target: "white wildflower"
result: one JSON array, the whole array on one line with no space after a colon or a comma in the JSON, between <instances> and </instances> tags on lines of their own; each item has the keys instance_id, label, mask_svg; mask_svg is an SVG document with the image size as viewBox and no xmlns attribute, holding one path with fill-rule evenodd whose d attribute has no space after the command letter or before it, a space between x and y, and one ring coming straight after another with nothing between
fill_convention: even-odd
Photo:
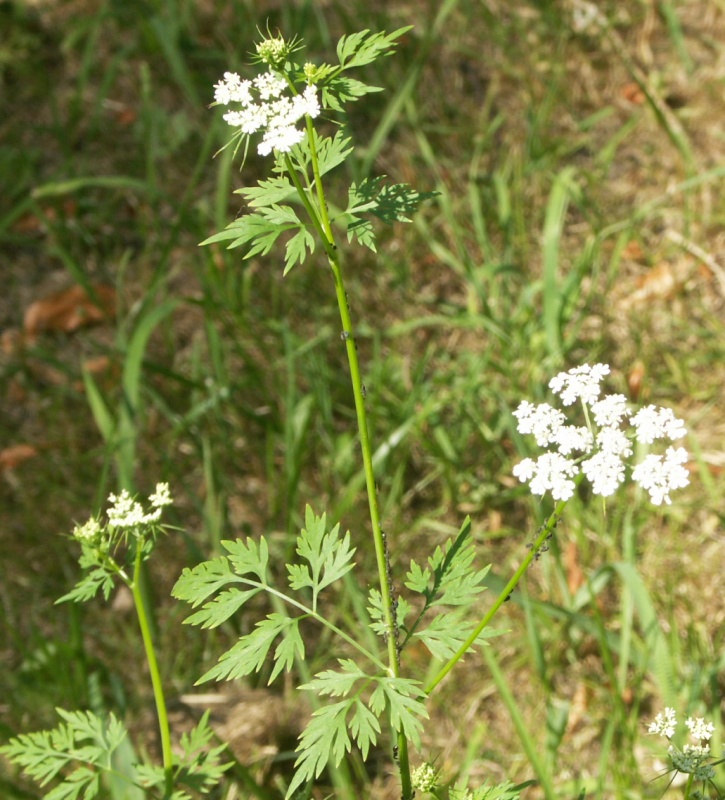
<instances>
[{"instance_id":1,"label":"white wildflower","mask_svg":"<svg viewBox=\"0 0 725 800\"><path fill-rule=\"evenodd\" d=\"M688 459L687 451L683 448L674 449L669 447L664 456L649 454L633 471L632 476L633 480L641 485L649 494L652 503L656 505L671 504L669 493L677 488L683 488L689 484L689 472L683 465Z\"/></svg>"},{"instance_id":2,"label":"white wildflower","mask_svg":"<svg viewBox=\"0 0 725 800\"><path fill-rule=\"evenodd\" d=\"M624 418L629 416L631 412L627 406L627 401L625 396L620 394L615 394L604 397L591 405L591 410L596 425L602 427L618 426Z\"/></svg>"},{"instance_id":3,"label":"white wildflower","mask_svg":"<svg viewBox=\"0 0 725 800\"><path fill-rule=\"evenodd\" d=\"M224 80L215 85L215 99L218 104L238 103L242 108L232 108L223 115L223 119L243 135L248 136L261 131L264 135L257 149L260 155L267 155L274 151L282 153L287 152L304 140L306 133L304 126L297 127L300 120L306 116L316 118L321 112L316 85L307 85L303 92L292 97L285 95L288 85L287 81L272 71L268 71L249 81L244 81L235 73L224 73Z\"/></svg>"},{"instance_id":4,"label":"white wildflower","mask_svg":"<svg viewBox=\"0 0 725 800\"><path fill-rule=\"evenodd\" d=\"M549 490L555 500L568 500L574 495L575 483L570 479L577 474L578 469L574 462L566 458L559 453L545 453L535 461L531 459L525 459L513 468L513 473L522 482L529 482L532 494L543 495Z\"/></svg>"},{"instance_id":5,"label":"white wildflower","mask_svg":"<svg viewBox=\"0 0 725 800\"><path fill-rule=\"evenodd\" d=\"M677 722L675 708L666 707L664 713L659 713L654 720L648 727L648 732L652 734L657 734L670 740L674 735Z\"/></svg>"},{"instance_id":6,"label":"white wildflower","mask_svg":"<svg viewBox=\"0 0 725 800\"><path fill-rule=\"evenodd\" d=\"M704 740L709 740L714 732L714 727L713 723L707 722L702 718L688 718L685 723L689 730L692 738L699 741Z\"/></svg>"},{"instance_id":7,"label":"white wildflower","mask_svg":"<svg viewBox=\"0 0 725 800\"><path fill-rule=\"evenodd\" d=\"M533 494L542 494L551 490L553 499L564 500L572 496L578 475L583 474L591 484L594 494L606 497L612 495L624 481L629 459L633 454L632 435L641 442L650 443L658 438L678 439L685 434L684 424L668 409L649 406L632 417L625 397L619 393L599 399L601 381L609 372L609 367L603 364L581 366L558 375L548 384L566 406L579 399L584 403L587 428L570 424L565 414L547 403L538 404L522 401L513 413L517 420L517 429L520 433L533 435L540 447L548 448L549 452L537 460L525 459L512 471L520 481L529 483ZM654 504L670 503L670 492L689 484L689 475L683 465L687 459L686 450L669 448L665 455L649 455L633 470L632 478L648 492ZM634 430L629 436L622 427L631 422Z\"/></svg>"},{"instance_id":8,"label":"white wildflower","mask_svg":"<svg viewBox=\"0 0 725 800\"><path fill-rule=\"evenodd\" d=\"M596 364L592 366L586 364L559 374L550 380L549 386L553 392L561 397L564 405L572 405L578 398L589 404L596 401L601 391L600 384L603 379L610 371L609 366L604 364Z\"/></svg>"},{"instance_id":9,"label":"white wildflower","mask_svg":"<svg viewBox=\"0 0 725 800\"><path fill-rule=\"evenodd\" d=\"M84 525L75 527L73 531L73 536L77 539L83 541L92 541L98 537L102 530L100 523L94 518L90 518Z\"/></svg>"},{"instance_id":10,"label":"white wildflower","mask_svg":"<svg viewBox=\"0 0 725 800\"><path fill-rule=\"evenodd\" d=\"M155 491L149 498L150 504L154 507L160 508L172 504L174 500L172 500L168 483L156 483Z\"/></svg>"},{"instance_id":11,"label":"white wildflower","mask_svg":"<svg viewBox=\"0 0 725 800\"><path fill-rule=\"evenodd\" d=\"M653 405L648 405L638 411L631 421L635 429L637 441L650 444L657 439L664 438L674 441L683 437L687 432L683 421L676 417L670 408L659 408Z\"/></svg>"},{"instance_id":12,"label":"white wildflower","mask_svg":"<svg viewBox=\"0 0 725 800\"><path fill-rule=\"evenodd\" d=\"M145 522L145 517L142 506L133 499L127 490L123 490L120 495L110 494L109 499L111 506L108 511L109 524L114 527L121 528L128 528L137 526Z\"/></svg>"}]
</instances>

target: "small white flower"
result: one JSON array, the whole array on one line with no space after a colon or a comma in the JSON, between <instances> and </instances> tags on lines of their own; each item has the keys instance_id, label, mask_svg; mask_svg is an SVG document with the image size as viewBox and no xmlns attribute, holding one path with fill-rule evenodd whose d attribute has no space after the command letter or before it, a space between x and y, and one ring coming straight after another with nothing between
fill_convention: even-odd
<instances>
[{"instance_id":1,"label":"small white flower","mask_svg":"<svg viewBox=\"0 0 725 800\"><path fill-rule=\"evenodd\" d=\"M174 500L172 500L168 483L156 483L155 492L149 497L149 501L152 506L157 508L161 508L172 504Z\"/></svg>"},{"instance_id":2,"label":"small white flower","mask_svg":"<svg viewBox=\"0 0 725 800\"><path fill-rule=\"evenodd\" d=\"M601 427L618 426L625 417L629 416L631 412L627 405L627 401L625 396L620 394L616 394L607 396L596 402L591 407L592 413L596 424Z\"/></svg>"},{"instance_id":3,"label":"small white flower","mask_svg":"<svg viewBox=\"0 0 725 800\"><path fill-rule=\"evenodd\" d=\"M264 135L262 142L258 146L258 153L264 156L275 150L279 152L289 152L293 146L304 140L306 134L304 130L299 130L292 126L281 127L268 129Z\"/></svg>"},{"instance_id":4,"label":"small white flower","mask_svg":"<svg viewBox=\"0 0 725 800\"><path fill-rule=\"evenodd\" d=\"M688 718L685 723L689 730L692 738L699 741L704 740L709 740L714 732L714 727L713 723L707 722L702 718Z\"/></svg>"},{"instance_id":5,"label":"small white flower","mask_svg":"<svg viewBox=\"0 0 725 800\"><path fill-rule=\"evenodd\" d=\"M114 527L122 528L138 526L145 521L143 510L140 504L134 501L127 490L123 490L120 495L110 494L109 499L111 506L108 511L109 524Z\"/></svg>"},{"instance_id":6,"label":"small white flower","mask_svg":"<svg viewBox=\"0 0 725 800\"><path fill-rule=\"evenodd\" d=\"M631 421L636 431L636 437L639 442L650 444L657 439L664 438L674 441L683 437L687 432L683 421L676 417L670 408L659 408L653 405L648 405L638 411Z\"/></svg>"},{"instance_id":7,"label":"small white flower","mask_svg":"<svg viewBox=\"0 0 725 800\"><path fill-rule=\"evenodd\" d=\"M563 455L568 455L576 450L582 452L588 452L592 449L593 439L591 432L586 427L579 427L568 425L562 425L553 435L553 443L557 444L559 452Z\"/></svg>"},{"instance_id":8,"label":"small white flower","mask_svg":"<svg viewBox=\"0 0 725 800\"><path fill-rule=\"evenodd\" d=\"M592 485L592 493L606 497L615 493L619 486L624 481L625 473L625 466L618 454L602 450L583 462L581 466L583 472Z\"/></svg>"},{"instance_id":9,"label":"small white flower","mask_svg":"<svg viewBox=\"0 0 725 800\"><path fill-rule=\"evenodd\" d=\"M675 709L667 707L664 712L664 716L661 712L656 716L655 720L649 725L648 732L652 734L658 734L670 740L674 735L677 722Z\"/></svg>"},{"instance_id":10,"label":"small white flower","mask_svg":"<svg viewBox=\"0 0 725 800\"><path fill-rule=\"evenodd\" d=\"M75 527L73 531L73 535L77 540L91 541L97 538L102 529L100 523L94 518L90 518L84 525Z\"/></svg>"},{"instance_id":11,"label":"small white flower","mask_svg":"<svg viewBox=\"0 0 725 800\"><path fill-rule=\"evenodd\" d=\"M274 98L279 98L284 90L287 88L287 83L284 79L280 78L272 72L266 72L254 78L253 82L259 93L260 98L265 101Z\"/></svg>"},{"instance_id":12,"label":"small white flower","mask_svg":"<svg viewBox=\"0 0 725 800\"><path fill-rule=\"evenodd\" d=\"M659 506L663 503L672 504L669 494L673 489L683 488L689 484L689 472L683 465L688 459L687 451L682 448L675 449L670 446L664 456L649 454L633 471L632 476L633 480L641 485L649 494L652 503Z\"/></svg>"},{"instance_id":13,"label":"small white flower","mask_svg":"<svg viewBox=\"0 0 725 800\"><path fill-rule=\"evenodd\" d=\"M422 792L430 792L436 787L439 774L429 763L423 763L411 772L411 781L413 788Z\"/></svg>"},{"instance_id":14,"label":"small white flower","mask_svg":"<svg viewBox=\"0 0 725 800\"><path fill-rule=\"evenodd\" d=\"M291 97L283 95L288 86L287 81L271 71L259 75L252 81L242 81L237 73L225 73L223 81L215 85L215 99L219 104L228 105L232 102L240 103L241 108L227 111L222 118L246 136L262 131L264 136L257 149L260 155L267 155L274 151L282 153L287 152L305 139L305 129L296 127L298 122L307 115L314 118L320 115L321 109L315 85L307 85L302 93Z\"/></svg>"},{"instance_id":15,"label":"small white flower","mask_svg":"<svg viewBox=\"0 0 725 800\"><path fill-rule=\"evenodd\" d=\"M529 482L532 493L538 495L543 495L549 490L555 500L568 500L574 495L575 483L570 479L579 472L576 464L559 453L545 453L536 460L525 459L513 468L513 473L522 482Z\"/></svg>"},{"instance_id":16,"label":"small white flower","mask_svg":"<svg viewBox=\"0 0 725 800\"><path fill-rule=\"evenodd\" d=\"M513 414L519 420L517 430L523 434L533 434L538 445L542 447L555 442L560 429L566 422L566 417L562 412L545 403L535 405L527 401L522 402Z\"/></svg>"},{"instance_id":17,"label":"small white flower","mask_svg":"<svg viewBox=\"0 0 725 800\"><path fill-rule=\"evenodd\" d=\"M559 374L550 380L549 386L553 392L561 397L564 405L572 405L578 398L588 404L594 403L600 395L600 384L603 379L610 371L609 366L604 364L596 364L592 366L586 364Z\"/></svg>"},{"instance_id":18,"label":"small white flower","mask_svg":"<svg viewBox=\"0 0 725 800\"><path fill-rule=\"evenodd\" d=\"M246 80L242 81L240 77L237 73L226 72L224 75L224 80L215 85L215 100L218 104L227 105L231 102L238 102L245 106L253 101L250 90L252 85L250 81Z\"/></svg>"}]
</instances>

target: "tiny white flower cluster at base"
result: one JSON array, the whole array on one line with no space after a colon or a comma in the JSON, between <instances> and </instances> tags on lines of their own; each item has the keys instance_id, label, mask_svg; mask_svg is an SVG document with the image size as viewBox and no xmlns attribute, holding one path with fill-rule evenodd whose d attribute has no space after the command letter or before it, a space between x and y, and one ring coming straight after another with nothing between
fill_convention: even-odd
<instances>
[{"instance_id":1,"label":"tiny white flower cluster at base","mask_svg":"<svg viewBox=\"0 0 725 800\"><path fill-rule=\"evenodd\" d=\"M524 400L513 414L518 420L517 428L520 433L534 435L538 446L555 448L536 459L526 458L513 468L513 473L522 482L529 483L532 493L539 495L551 492L553 499L565 501L571 498L576 486L575 479L580 473L590 481L594 494L607 497L613 494L624 480L626 461L633 453L630 439L620 426L626 421L632 426L634 438L640 443L650 444L659 439L675 441L686 434L684 423L675 417L671 410L650 405L641 409L633 416L623 395L615 394L600 399L602 381L611 369L606 364L582 366L559 374L550 381L549 386L566 407L579 400L583 404L587 427L571 425L563 412L545 403L536 405ZM633 469L632 479L648 492L653 504L671 503L670 491L689 485L689 474L684 465L688 458L685 448L668 447L664 455L649 454Z\"/></svg>"},{"instance_id":2,"label":"tiny white flower cluster at base","mask_svg":"<svg viewBox=\"0 0 725 800\"><path fill-rule=\"evenodd\" d=\"M668 753L674 769L680 772L693 775L694 779L698 781L711 781L715 774L713 766L709 762L711 753L709 744L705 743L711 738L714 732L714 725L701 718L690 718L686 720L685 724L694 743L685 744L681 750L671 743L668 749ZM674 735L677 724L675 709L667 707L664 714L659 713L655 719L648 727L648 733L662 736L669 741Z\"/></svg>"},{"instance_id":3,"label":"tiny white flower cluster at base","mask_svg":"<svg viewBox=\"0 0 725 800\"><path fill-rule=\"evenodd\" d=\"M259 154L265 156L272 152L287 152L305 139L305 130L295 126L306 115L315 119L321 112L316 86L308 84L302 93L291 97L282 95L288 88L288 82L269 70L251 80L242 80L237 73L226 72L222 81L215 85L215 100L218 105L240 104L241 110L230 110L222 116L228 124L239 129L246 137L263 130L263 138L257 149Z\"/></svg>"}]
</instances>

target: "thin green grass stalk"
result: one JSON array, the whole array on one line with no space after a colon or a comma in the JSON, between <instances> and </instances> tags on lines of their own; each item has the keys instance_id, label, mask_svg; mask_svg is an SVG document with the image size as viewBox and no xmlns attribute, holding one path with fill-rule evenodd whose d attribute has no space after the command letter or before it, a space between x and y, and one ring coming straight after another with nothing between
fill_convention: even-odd
<instances>
[{"instance_id":1,"label":"thin green grass stalk","mask_svg":"<svg viewBox=\"0 0 725 800\"><path fill-rule=\"evenodd\" d=\"M538 779L540 788L546 800L556 800L556 795L551 776L540 755L538 746L529 733L529 728L521 713L506 677L501 670L492 648L483 648L483 653L490 673L496 685L498 692L508 711L527 757L531 764Z\"/></svg>"},{"instance_id":2,"label":"thin green grass stalk","mask_svg":"<svg viewBox=\"0 0 725 800\"><path fill-rule=\"evenodd\" d=\"M143 590L142 555L142 548L138 545L134 566L134 573L130 587L132 592L151 680L156 708L162 752L162 758L165 780L165 791L164 800L170 798L174 788L173 773L173 757L169 722L163 686L159 670L147 606L148 596Z\"/></svg>"}]
</instances>

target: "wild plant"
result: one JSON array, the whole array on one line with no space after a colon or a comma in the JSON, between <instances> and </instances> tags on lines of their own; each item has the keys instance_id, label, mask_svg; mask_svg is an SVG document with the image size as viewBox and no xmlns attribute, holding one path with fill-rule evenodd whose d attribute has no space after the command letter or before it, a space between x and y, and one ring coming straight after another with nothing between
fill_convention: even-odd
<instances>
[{"instance_id":1,"label":"wild plant","mask_svg":"<svg viewBox=\"0 0 725 800\"><path fill-rule=\"evenodd\" d=\"M215 87L214 98L234 132L227 146L247 154L253 140L259 155L270 158L271 176L239 191L249 210L203 243L242 248L245 259L270 255L278 241L284 242L283 276L321 251L327 264L340 316L340 341L348 360L369 512L369 531L352 533L308 504L292 560L281 570L273 562L265 535L221 542L226 554L183 571L172 594L195 609L186 623L210 629L245 611L253 598L266 594L274 608L224 654L198 681L242 679L269 667L269 684L305 661L309 625L321 626L338 641L340 655L298 688L315 698L316 708L299 738L293 774L286 788L286 797L309 796L310 785L355 748L364 762L376 745L389 740L402 800L412 800L416 793L461 800L515 800L526 785L453 785L435 767L435 756L422 752L430 702L438 686L463 660L500 633L490 625L532 563L546 550L565 508L584 480L601 499L616 493L629 474L655 505L671 502L671 492L688 484L687 454L683 447L669 446L664 454L642 452L659 440L675 443L686 434L684 424L668 409L649 406L634 412L622 394L603 395L602 385L610 370L605 364L583 365L556 375L548 386L570 414L546 404L521 403L515 413L519 433L533 436L543 454L520 461L513 474L537 496L550 498L554 504L513 575L480 619L473 616L491 566L477 566L471 519L464 519L457 534L435 548L427 558L411 559L401 581L396 543L384 533L357 334L347 287L341 238L376 252L376 223L406 222L432 194L376 177L353 182L343 200L329 201L324 177L351 157L354 148L345 124L345 108L378 90L348 73L392 54L408 27L387 34L363 31L340 38L334 64L299 63L302 42L268 34L255 48L259 74L249 80L228 71ZM114 548L123 545L135 562L149 557L159 526L142 514L130 527L118 524L115 503L107 525L77 530L86 577L65 599L86 600L119 579L134 589L135 581L113 558ZM77 761L87 739L96 749L72 795L73 773L64 781L65 792L52 797L94 796L93 769L109 769L108 759L101 764L98 726L75 734L64 711L65 728L15 739L3 750L33 776L46 782L66 767L67 760L51 770L43 760L70 747ZM184 797L191 773L201 776L193 788L206 791L223 773L218 747L202 760L179 762L171 752L158 671L151 670L165 752L161 768L139 770L138 785L158 787L165 797ZM354 626L343 627L332 612L337 592L355 567L355 552L369 535L375 555L377 584L367 592L367 624L377 637L377 647ZM424 677L405 660L406 650L416 641L431 655ZM112 743L121 734L114 719L101 731ZM154 651L138 613L150 666ZM203 742L207 730L203 719L194 743Z\"/></svg>"}]
</instances>

